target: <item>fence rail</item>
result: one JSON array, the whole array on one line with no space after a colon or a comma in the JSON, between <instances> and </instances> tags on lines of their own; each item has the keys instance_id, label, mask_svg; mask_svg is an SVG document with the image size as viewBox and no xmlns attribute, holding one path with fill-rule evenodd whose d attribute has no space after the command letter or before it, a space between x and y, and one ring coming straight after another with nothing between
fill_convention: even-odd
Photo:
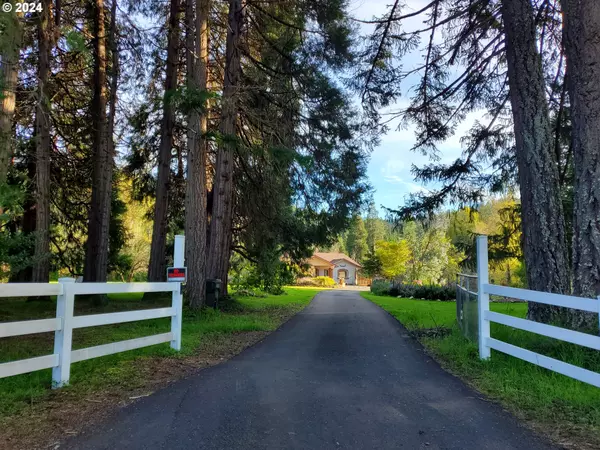
<instances>
[{"instance_id":1,"label":"fence rail","mask_svg":"<svg viewBox=\"0 0 600 450\"><path fill-rule=\"evenodd\" d=\"M167 342L173 341L173 333L170 332L157 335L149 336L133 339L102 345L72 351L71 356L71 362L77 362L85 360L131 350Z\"/></svg>"},{"instance_id":2,"label":"fence rail","mask_svg":"<svg viewBox=\"0 0 600 450\"><path fill-rule=\"evenodd\" d=\"M600 337L564 328L537 322L491 311L489 307L489 295L495 295L513 298L527 301L597 313L600 318L600 298L593 299L514 288L489 284L487 236L477 236L477 277L478 291L477 296L479 319L479 354L481 359L489 359L491 355L491 349L507 354L572 378L600 387L600 374L511 344L492 338L490 334L490 323L496 323L600 351Z\"/></svg>"},{"instance_id":3,"label":"fence rail","mask_svg":"<svg viewBox=\"0 0 600 450\"><path fill-rule=\"evenodd\" d=\"M182 304L181 283L168 282L146 283L77 283L72 278L61 278L57 284L41 283L12 283L0 284L0 297L57 296L56 317L47 319L0 323L0 338L55 331L53 354L0 364L0 378L51 368L53 387L60 387L69 383L71 364L80 361L167 342L170 342L172 348L179 351L181 347ZM76 350L72 350L72 333L73 329L154 319L171 317L171 328L170 332ZM102 314L74 316L75 295L119 293L146 293L148 292L172 292L172 302L170 307ZM180 267L184 267L184 236L176 236L175 244L174 265Z\"/></svg>"},{"instance_id":4,"label":"fence rail","mask_svg":"<svg viewBox=\"0 0 600 450\"><path fill-rule=\"evenodd\" d=\"M372 282L372 278L357 276L357 285L362 286L370 286Z\"/></svg>"},{"instance_id":5,"label":"fence rail","mask_svg":"<svg viewBox=\"0 0 600 450\"><path fill-rule=\"evenodd\" d=\"M0 338L39 333L60 330L62 326L62 322L60 318L51 318L49 319L34 320L26 321L12 322L0 324Z\"/></svg>"},{"instance_id":6,"label":"fence rail","mask_svg":"<svg viewBox=\"0 0 600 450\"><path fill-rule=\"evenodd\" d=\"M466 293L477 296L477 292L475 292L471 291L464 287L460 285L457 285L457 288L460 289Z\"/></svg>"},{"instance_id":7,"label":"fence rail","mask_svg":"<svg viewBox=\"0 0 600 450\"><path fill-rule=\"evenodd\" d=\"M3 283L1 286L0 297L19 297L42 296L56 296L62 294L62 285L59 283L52 284L46 283Z\"/></svg>"}]
</instances>

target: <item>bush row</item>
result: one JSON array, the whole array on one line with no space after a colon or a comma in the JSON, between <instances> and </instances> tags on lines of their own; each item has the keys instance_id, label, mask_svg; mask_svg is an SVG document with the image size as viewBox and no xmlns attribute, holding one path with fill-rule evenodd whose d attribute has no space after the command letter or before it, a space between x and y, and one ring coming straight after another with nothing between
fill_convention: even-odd
<instances>
[{"instance_id":1,"label":"bush row","mask_svg":"<svg viewBox=\"0 0 600 450\"><path fill-rule=\"evenodd\" d=\"M376 295L390 295L390 290L392 286L392 283L384 280L376 279L372 281L370 289L371 292Z\"/></svg>"},{"instance_id":2,"label":"bush row","mask_svg":"<svg viewBox=\"0 0 600 450\"><path fill-rule=\"evenodd\" d=\"M393 286L390 290L390 295L397 297L411 298L429 300L454 301L456 298L456 288L451 285L442 286L438 285L427 285L405 284Z\"/></svg>"},{"instance_id":3,"label":"bush row","mask_svg":"<svg viewBox=\"0 0 600 450\"><path fill-rule=\"evenodd\" d=\"M324 276L319 276L317 277L306 277L297 279L295 284L299 286L305 286L326 287L335 287L336 283L332 278Z\"/></svg>"},{"instance_id":4,"label":"bush row","mask_svg":"<svg viewBox=\"0 0 600 450\"><path fill-rule=\"evenodd\" d=\"M454 301L456 297L456 287L452 285L442 286L436 285L400 284L396 285L382 280L374 280L371 287L371 292L377 295L387 295L395 297L410 298L428 300Z\"/></svg>"}]
</instances>

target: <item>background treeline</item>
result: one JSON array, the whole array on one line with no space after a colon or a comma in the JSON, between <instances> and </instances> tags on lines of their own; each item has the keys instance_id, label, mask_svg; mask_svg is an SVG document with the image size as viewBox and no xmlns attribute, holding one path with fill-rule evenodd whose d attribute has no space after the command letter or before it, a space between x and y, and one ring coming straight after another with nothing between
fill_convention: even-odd
<instances>
[{"instance_id":1,"label":"background treeline","mask_svg":"<svg viewBox=\"0 0 600 450\"><path fill-rule=\"evenodd\" d=\"M174 0L166 1L90 0L71 2L42 0L43 11L0 15L0 263L3 281L47 281L60 275L83 276L84 281L129 280L164 280L175 233L186 234L186 263L190 272L186 295L191 306L202 306L205 278L221 278L226 291L231 253L251 261L260 273L273 273L283 253L295 261L308 255L313 245L327 245L347 224L352 212L359 208L368 189L364 176L368 151L377 141L334 74L349 70L356 56L349 45L356 38L342 1L246 1Z\"/></svg>"},{"instance_id":2,"label":"background treeline","mask_svg":"<svg viewBox=\"0 0 600 450\"><path fill-rule=\"evenodd\" d=\"M521 247L519 204L513 195L509 195L488 200L479 205L477 210L466 207L459 210L440 212L425 220L410 220L399 222L380 218L374 204L370 205L366 216L354 215L348 229L338 237L338 241L324 250L343 252L363 264L362 274L374 278L381 278L401 284L436 285L448 285L456 282L456 274L461 271L473 273L476 267L475 237L479 234L488 234L490 245L490 277L495 283L517 287L525 287L525 269Z\"/></svg>"}]
</instances>

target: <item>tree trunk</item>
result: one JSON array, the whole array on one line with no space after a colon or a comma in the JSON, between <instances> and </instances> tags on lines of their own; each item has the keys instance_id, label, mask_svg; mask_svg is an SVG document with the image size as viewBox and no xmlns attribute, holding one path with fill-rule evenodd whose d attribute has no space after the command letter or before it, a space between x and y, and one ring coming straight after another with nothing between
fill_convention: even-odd
<instances>
[{"instance_id":1,"label":"tree trunk","mask_svg":"<svg viewBox=\"0 0 600 450\"><path fill-rule=\"evenodd\" d=\"M120 72L119 50L117 40L116 18L117 10L117 0L113 0L111 7L110 30L108 38L108 43L111 53L111 73L109 101L108 133L108 139L107 144L110 150L111 158L113 158L115 154L114 135L114 130L116 114L116 110L118 83Z\"/></svg>"},{"instance_id":2,"label":"tree trunk","mask_svg":"<svg viewBox=\"0 0 600 450\"><path fill-rule=\"evenodd\" d=\"M503 0L502 4L510 94L516 142L516 151L522 208L522 225L525 261L527 270L527 281L530 289L557 293L569 293L569 280L563 211L560 197L557 166L554 155L552 137L541 59L536 46L536 31L533 15L533 10L530 0ZM528 314L529 319L545 322L551 321L556 313L556 308L541 304L529 303Z\"/></svg>"},{"instance_id":3,"label":"tree trunk","mask_svg":"<svg viewBox=\"0 0 600 450\"><path fill-rule=\"evenodd\" d=\"M185 232L186 240L186 265L188 269L188 279L186 287L188 301L191 307L198 308L203 305L205 296L206 260L207 204L206 191L206 144L205 136L207 129L207 121L206 104L200 110L198 106L188 113L188 133L187 142L188 146L187 169ZM193 91L207 91L208 35L208 17L210 10L210 0L196 0L195 21L193 4L192 0L187 0L187 57L188 87Z\"/></svg>"},{"instance_id":4,"label":"tree trunk","mask_svg":"<svg viewBox=\"0 0 600 450\"><path fill-rule=\"evenodd\" d=\"M596 0L562 0L565 51L567 56L568 88L571 106L573 162L574 162L573 259L572 271L574 295L594 298L600 294L600 103L600 10ZM597 315L572 309L571 324L576 327L597 325Z\"/></svg>"},{"instance_id":5,"label":"tree trunk","mask_svg":"<svg viewBox=\"0 0 600 450\"><path fill-rule=\"evenodd\" d=\"M35 128L36 140L36 225L34 259L34 263L31 281L40 283L49 282L50 258L49 228L50 224L50 175L51 165L50 158L51 152L50 123L50 103L47 92L47 88L51 42L50 11L52 4L50 0L42 0L42 10L39 14L38 41L39 54L38 59L38 88L39 96L36 108Z\"/></svg>"},{"instance_id":6,"label":"tree trunk","mask_svg":"<svg viewBox=\"0 0 600 450\"><path fill-rule=\"evenodd\" d=\"M240 41L244 18L244 9L243 0L229 0L228 29L226 44L226 56L223 89L220 131L223 141L218 147L215 172L213 206L210 230L207 270L207 277L222 279L222 292L226 295L226 283L232 237L232 222L234 199L233 181L234 151L236 144L236 126L237 120L240 71Z\"/></svg>"},{"instance_id":7,"label":"tree trunk","mask_svg":"<svg viewBox=\"0 0 600 450\"><path fill-rule=\"evenodd\" d=\"M166 264L165 260L166 254L167 216L172 153L174 120L175 120L173 107L169 97L177 86L177 72L179 37L179 16L180 4L179 0L171 0L170 9L168 43L164 94L163 103L163 117L161 125L161 136L158 163L158 176L156 192L151 250L148 273L148 281L164 281L166 277Z\"/></svg>"},{"instance_id":8,"label":"tree trunk","mask_svg":"<svg viewBox=\"0 0 600 450\"><path fill-rule=\"evenodd\" d=\"M0 186L6 182L7 173L13 153L13 143L12 126L15 109L16 91L18 76L19 58L23 35L21 20L22 13L16 13L1 13L4 14L11 14L11 18L6 21L6 28L4 31L2 39L0 61L0 95Z\"/></svg>"},{"instance_id":9,"label":"tree trunk","mask_svg":"<svg viewBox=\"0 0 600 450\"><path fill-rule=\"evenodd\" d=\"M27 166L27 176L30 181L24 201L23 206L24 211L21 223L21 230L24 236L34 236L36 229L36 188L35 186L36 172L35 152L33 151L28 155ZM31 264L10 275L9 282L32 282L33 272L33 264ZM34 253L34 245L29 249L28 256L33 257Z\"/></svg>"},{"instance_id":10,"label":"tree trunk","mask_svg":"<svg viewBox=\"0 0 600 450\"><path fill-rule=\"evenodd\" d=\"M108 141L107 116L106 112L107 100L106 75L106 39L104 5L102 0L94 0L91 9L93 28L93 47L94 67L93 84L94 94L92 102L93 150L92 197L88 216L89 220L84 273L84 280L92 282L103 282L107 280L109 245L109 230L111 206L112 175L114 161Z\"/></svg>"}]
</instances>

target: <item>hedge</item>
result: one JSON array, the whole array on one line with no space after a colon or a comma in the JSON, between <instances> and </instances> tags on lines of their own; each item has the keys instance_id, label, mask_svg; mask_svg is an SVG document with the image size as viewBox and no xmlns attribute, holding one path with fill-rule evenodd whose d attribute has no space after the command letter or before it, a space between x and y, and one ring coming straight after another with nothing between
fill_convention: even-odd
<instances>
[{"instance_id":1,"label":"hedge","mask_svg":"<svg viewBox=\"0 0 600 450\"><path fill-rule=\"evenodd\" d=\"M306 277L298 279L295 284L299 286L305 286L326 287L336 287L336 282L332 278L324 276L320 276L318 277Z\"/></svg>"},{"instance_id":2,"label":"hedge","mask_svg":"<svg viewBox=\"0 0 600 450\"><path fill-rule=\"evenodd\" d=\"M402 284L392 285L391 283L381 280L375 280L371 287L371 292L377 295L387 295L395 297L410 298L428 300L454 301L456 297L456 288L452 285L440 286L442 285L430 285Z\"/></svg>"}]
</instances>

